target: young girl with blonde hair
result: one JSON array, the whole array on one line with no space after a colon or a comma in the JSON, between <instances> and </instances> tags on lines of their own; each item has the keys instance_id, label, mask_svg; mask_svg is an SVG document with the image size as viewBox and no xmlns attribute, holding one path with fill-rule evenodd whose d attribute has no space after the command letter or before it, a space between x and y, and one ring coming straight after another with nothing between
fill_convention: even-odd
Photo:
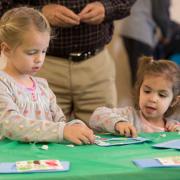
<instances>
[{"instance_id":1,"label":"young girl with blonde hair","mask_svg":"<svg viewBox=\"0 0 180 180\"><path fill-rule=\"evenodd\" d=\"M93 133L81 120L74 120L68 123L65 122L66 120L61 108L57 105L55 96L50 89L46 80L41 78L34 77L33 75L40 70L43 64L50 39L50 32L51 32L49 24L44 16L39 11L32 8L21 7L19 8L15 8L6 12L2 17L0 21L0 45L2 57L6 59L7 63L4 69L0 73L0 135L14 140L18 140L28 142L62 142L63 140L67 140L77 144L88 144L93 143L94 139Z\"/></svg>"}]
</instances>

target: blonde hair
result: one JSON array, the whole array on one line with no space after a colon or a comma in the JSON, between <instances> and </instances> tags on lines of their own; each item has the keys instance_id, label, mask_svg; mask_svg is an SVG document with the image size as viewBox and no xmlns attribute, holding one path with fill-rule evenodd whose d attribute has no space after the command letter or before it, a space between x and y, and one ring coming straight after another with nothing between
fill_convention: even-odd
<instances>
[{"instance_id":1,"label":"blonde hair","mask_svg":"<svg viewBox=\"0 0 180 180\"><path fill-rule=\"evenodd\" d=\"M180 69L178 65L171 61L167 60L153 60L153 58L151 57L141 57L139 60L139 64L137 74L137 80L135 84L134 99L135 97L135 105L139 110L139 103L140 89L144 79L145 75L146 75L165 76L168 80L172 82L173 86L172 88L173 94L173 99L174 101L177 96L180 96ZM168 116L172 114L179 105L179 103L178 102L175 106L171 107L170 106L165 114L165 116Z\"/></svg>"},{"instance_id":2,"label":"blonde hair","mask_svg":"<svg viewBox=\"0 0 180 180\"><path fill-rule=\"evenodd\" d=\"M51 33L51 29L49 24L45 17L39 11L32 8L26 7L21 7L17 8L14 8L8 11L1 17L0 24L0 44L3 42L5 42L10 45L15 47L16 46L22 41L22 34L26 32L32 27L36 28L38 32L48 32L49 34Z\"/></svg>"}]
</instances>

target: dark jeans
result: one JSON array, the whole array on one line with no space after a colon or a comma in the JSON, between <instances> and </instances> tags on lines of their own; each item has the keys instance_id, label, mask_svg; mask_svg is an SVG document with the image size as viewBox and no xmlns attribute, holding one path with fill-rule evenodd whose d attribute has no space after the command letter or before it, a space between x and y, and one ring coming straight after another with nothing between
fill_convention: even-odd
<instances>
[{"instance_id":1,"label":"dark jeans","mask_svg":"<svg viewBox=\"0 0 180 180\"><path fill-rule=\"evenodd\" d=\"M133 86L136 80L136 74L138 66L138 60L141 56L145 55L146 56L153 56L153 50L150 46L146 44L141 42L134 39L129 38L125 37L122 37L125 48L126 49L129 61L131 73L132 83Z\"/></svg>"}]
</instances>

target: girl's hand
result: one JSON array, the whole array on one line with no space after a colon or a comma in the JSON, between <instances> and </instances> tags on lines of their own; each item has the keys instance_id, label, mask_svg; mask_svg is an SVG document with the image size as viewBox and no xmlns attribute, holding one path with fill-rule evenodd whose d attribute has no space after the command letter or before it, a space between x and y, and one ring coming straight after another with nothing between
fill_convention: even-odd
<instances>
[{"instance_id":1,"label":"girl's hand","mask_svg":"<svg viewBox=\"0 0 180 180\"><path fill-rule=\"evenodd\" d=\"M64 128L64 139L74 143L75 144L81 145L82 144L93 144L95 140L95 137L93 131L86 126L87 125L81 124L72 124L70 125L66 125Z\"/></svg>"},{"instance_id":2,"label":"girl's hand","mask_svg":"<svg viewBox=\"0 0 180 180\"><path fill-rule=\"evenodd\" d=\"M174 132L180 132L180 122L176 121L172 121L174 120L170 121L166 123L166 127L165 127L167 131Z\"/></svg>"},{"instance_id":3,"label":"girl's hand","mask_svg":"<svg viewBox=\"0 0 180 180\"><path fill-rule=\"evenodd\" d=\"M117 124L116 122L115 129L116 131L120 133L120 135L123 135L127 137L137 137L137 132L133 125L132 125L128 122L118 122Z\"/></svg>"}]
</instances>

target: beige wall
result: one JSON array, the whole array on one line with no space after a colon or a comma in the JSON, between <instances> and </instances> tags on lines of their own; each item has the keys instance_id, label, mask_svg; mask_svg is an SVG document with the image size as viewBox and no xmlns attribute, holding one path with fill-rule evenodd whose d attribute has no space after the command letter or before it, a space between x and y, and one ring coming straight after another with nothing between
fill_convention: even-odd
<instances>
[{"instance_id":1,"label":"beige wall","mask_svg":"<svg viewBox=\"0 0 180 180\"><path fill-rule=\"evenodd\" d=\"M115 29L113 38L111 42L108 46L110 52L115 61L116 66L116 70L117 78L116 78L118 97L118 106L122 106L131 105L131 85L130 72L129 65L126 53L122 43L121 39L119 35L120 27L120 21L116 21L115 24Z\"/></svg>"},{"instance_id":2,"label":"beige wall","mask_svg":"<svg viewBox=\"0 0 180 180\"><path fill-rule=\"evenodd\" d=\"M171 18L175 20L180 23L180 0L172 0L171 13Z\"/></svg>"}]
</instances>

